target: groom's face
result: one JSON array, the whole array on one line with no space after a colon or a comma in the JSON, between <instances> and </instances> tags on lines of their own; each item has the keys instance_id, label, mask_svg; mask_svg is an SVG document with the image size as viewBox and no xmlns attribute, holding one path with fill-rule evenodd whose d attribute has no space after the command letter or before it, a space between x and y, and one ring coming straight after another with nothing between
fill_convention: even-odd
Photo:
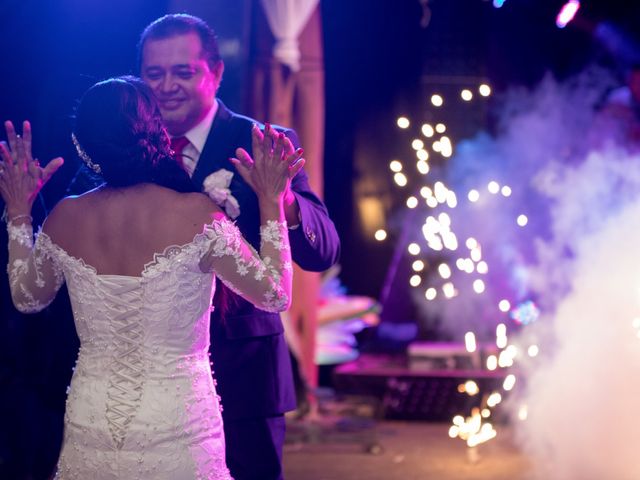
<instances>
[{"instance_id":1,"label":"groom's face","mask_svg":"<svg viewBox=\"0 0 640 480\"><path fill-rule=\"evenodd\" d=\"M142 50L141 77L153 90L158 100L165 125L172 136L182 135L201 121L212 107L215 101L215 94L219 85L224 67L222 61L212 64L204 57L200 38L195 32L162 39L150 39L145 42Z\"/></svg>"}]
</instances>

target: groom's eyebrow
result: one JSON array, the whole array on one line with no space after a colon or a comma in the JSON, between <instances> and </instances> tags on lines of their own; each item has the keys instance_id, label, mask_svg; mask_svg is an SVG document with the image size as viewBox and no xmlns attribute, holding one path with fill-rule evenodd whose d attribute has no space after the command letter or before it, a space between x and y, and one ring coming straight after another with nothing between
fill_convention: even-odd
<instances>
[{"instance_id":1,"label":"groom's eyebrow","mask_svg":"<svg viewBox=\"0 0 640 480\"><path fill-rule=\"evenodd\" d=\"M144 67L144 71L146 72L151 71L160 71L164 70L164 68L158 65L148 65Z\"/></svg>"}]
</instances>

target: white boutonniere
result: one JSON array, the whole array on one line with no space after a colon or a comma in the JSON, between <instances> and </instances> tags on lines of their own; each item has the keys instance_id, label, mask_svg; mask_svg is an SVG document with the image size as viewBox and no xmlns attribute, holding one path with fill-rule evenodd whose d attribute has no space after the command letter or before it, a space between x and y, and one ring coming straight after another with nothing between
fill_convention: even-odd
<instances>
[{"instance_id":1,"label":"white boutonniere","mask_svg":"<svg viewBox=\"0 0 640 480\"><path fill-rule=\"evenodd\" d=\"M235 219L240 215L240 209L238 201L231 193L229 187L234 174L226 169L220 169L206 177L203 183L203 189L215 203L225 211L229 217Z\"/></svg>"}]
</instances>

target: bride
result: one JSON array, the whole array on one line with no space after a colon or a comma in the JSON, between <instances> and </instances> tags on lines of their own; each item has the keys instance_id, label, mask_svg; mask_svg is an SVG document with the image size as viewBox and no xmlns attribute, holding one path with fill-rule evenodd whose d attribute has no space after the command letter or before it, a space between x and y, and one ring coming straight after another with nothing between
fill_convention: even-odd
<instances>
[{"instance_id":1,"label":"bride","mask_svg":"<svg viewBox=\"0 0 640 480\"><path fill-rule=\"evenodd\" d=\"M253 128L253 159L241 148L233 162L239 174L252 186L259 200L261 220L261 244L259 254L243 239L238 229L207 196L194 192L188 177L175 162L154 96L145 84L133 77L120 77L97 83L84 95L79 106L73 139L81 159L105 181L104 185L81 196L63 199L51 212L34 242L30 211L37 193L63 161L58 157L43 168L31 156L31 124L24 122L21 137L10 122L5 123L9 146L0 143L0 193L6 204L9 240L9 277L13 302L21 312L37 312L51 303L63 281L67 284L81 346L67 401L64 439L56 479L231 479L226 465L220 401L215 392L208 355L210 309L216 277L260 308L269 311L284 311L290 303L292 268L283 204L285 186L304 164L287 139L270 129Z\"/></svg>"}]
</instances>

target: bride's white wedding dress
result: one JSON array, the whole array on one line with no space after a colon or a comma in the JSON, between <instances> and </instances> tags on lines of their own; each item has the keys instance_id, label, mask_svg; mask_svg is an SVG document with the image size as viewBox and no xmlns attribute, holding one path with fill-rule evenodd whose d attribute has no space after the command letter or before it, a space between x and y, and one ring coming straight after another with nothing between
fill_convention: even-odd
<instances>
[{"instance_id":1,"label":"bride's white wedding dress","mask_svg":"<svg viewBox=\"0 0 640 480\"><path fill-rule=\"evenodd\" d=\"M99 274L93 267L70 255L54 243L46 233L39 233L34 246L31 225L9 226L9 273L13 299L19 309L26 312L41 310L53 299L62 282L66 280L81 347L68 394L63 445L56 478L92 480L107 479L231 479L225 460L220 401L216 394L209 361L209 322L215 274L236 291L266 311L281 311L289 303L281 282L290 281L291 264L286 225L274 222L262 227L260 255L243 240L238 229L229 220L216 220L186 245L169 247L146 265L138 277Z\"/></svg>"}]
</instances>

